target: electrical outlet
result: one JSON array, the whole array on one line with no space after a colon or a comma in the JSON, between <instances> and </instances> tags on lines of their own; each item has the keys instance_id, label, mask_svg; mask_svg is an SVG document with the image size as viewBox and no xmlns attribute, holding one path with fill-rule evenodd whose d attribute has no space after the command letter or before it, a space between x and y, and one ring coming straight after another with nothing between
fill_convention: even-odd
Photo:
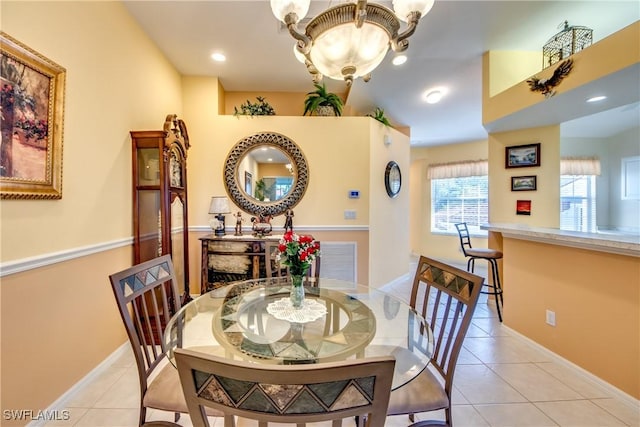
<instances>
[{"instance_id":1,"label":"electrical outlet","mask_svg":"<svg viewBox=\"0 0 640 427\"><path fill-rule=\"evenodd\" d=\"M344 213L344 219L350 220L356 219L356 210L345 210Z\"/></svg>"},{"instance_id":2,"label":"electrical outlet","mask_svg":"<svg viewBox=\"0 0 640 427\"><path fill-rule=\"evenodd\" d=\"M546 310L546 323L550 325L551 326L556 326L556 314L555 312L550 310Z\"/></svg>"}]
</instances>

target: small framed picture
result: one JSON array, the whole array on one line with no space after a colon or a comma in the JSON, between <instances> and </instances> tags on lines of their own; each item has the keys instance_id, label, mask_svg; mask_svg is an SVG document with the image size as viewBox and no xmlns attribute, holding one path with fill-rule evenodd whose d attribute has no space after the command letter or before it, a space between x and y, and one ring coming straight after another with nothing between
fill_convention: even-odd
<instances>
[{"instance_id":1,"label":"small framed picture","mask_svg":"<svg viewBox=\"0 0 640 427\"><path fill-rule=\"evenodd\" d=\"M505 152L505 168L530 167L535 167L540 166L540 158L541 144L539 143L532 144L506 147Z\"/></svg>"},{"instance_id":2,"label":"small framed picture","mask_svg":"<svg viewBox=\"0 0 640 427\"><path fill-rule=\"evenodd\" d=\"M537 176L517 176L515 177L511 177L511 191L533 191L537 190Z\"/></svg>"},{"instance_id":3,"label":"small framed picture","mask_svg":"<svg viewBox=\"0 0 640 427\"><path fill-rule=\"evenodd\" d=\"M531 200L517 200L516 207L516 214L519 215L531 215Z\"/></svg>"}]
</instances>

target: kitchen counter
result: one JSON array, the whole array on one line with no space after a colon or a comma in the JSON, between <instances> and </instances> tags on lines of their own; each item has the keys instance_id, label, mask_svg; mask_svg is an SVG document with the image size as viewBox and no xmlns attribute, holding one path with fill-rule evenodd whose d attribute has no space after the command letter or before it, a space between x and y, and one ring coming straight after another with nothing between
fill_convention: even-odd
<instances>
[{"instance_id":1,"label":"kitchen counter","mask_svg":"<svg viewBox=\"0 0 640 427\"><path fill-rule=\"evenodd\" d=\"M552 228L534 227L523 224L494 224L481 225L481 229L487 230L491 232L501 233L503 237L540 242L610 253L640 257L640 235L632 235L601 233L590 233L561 230Z\"/></svg>"}]
</instances>

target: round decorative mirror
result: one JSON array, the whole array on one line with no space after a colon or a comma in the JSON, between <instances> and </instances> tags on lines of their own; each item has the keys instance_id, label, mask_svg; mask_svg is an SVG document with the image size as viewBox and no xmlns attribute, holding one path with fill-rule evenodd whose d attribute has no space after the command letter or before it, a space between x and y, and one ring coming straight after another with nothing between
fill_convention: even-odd
<instances>
[{"instance_id":1,"label":"round decorative mirror","mask_svg":"<svg viewBox=\"0 0 640 427\"><path fill-rule=\"evenodd\" d=\"M395 198L399 194L401 186L401 173L399 165L394 161L389 161L385 169L385 186L387 193L391 198Z\"/></svg>"},{"instance_id":2,"label":"round decorative mirror","mask_svg":"<svg viewBox=\"0 0 640 427\"><path fill-rule=\"evenodd\" d=\"M271 132L261 132L242 139L231 149L225 161L224 176L226 191L235 204L243 210L253 215L279 215L298 204L305 192L308 184L309 173L306 159L298 146L290 139L280 134Z\"/></svg>"}]
</instances>

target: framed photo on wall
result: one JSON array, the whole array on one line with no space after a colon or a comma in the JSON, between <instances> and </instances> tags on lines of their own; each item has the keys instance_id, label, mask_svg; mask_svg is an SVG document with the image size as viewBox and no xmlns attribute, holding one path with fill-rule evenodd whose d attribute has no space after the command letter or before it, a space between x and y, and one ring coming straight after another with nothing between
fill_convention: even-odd
<instances>
[{"instance_id":1,"label":"framed photo on wall","mask_svg":"<svg viewBox=\"0 0 640 427\"><path fill-rule=\"evenodd\" d=\"M534 167L540 166L540 156L541 144L539 143L515 146L506 147L505 152L505 168Z\"/></svg>"},{"instance_id":2,"label":"framed photo on wall","mask_svg":"<svg viewBox=\"0 0 640 427\"><path fill-rule=\"evenodd\" d=\"M518 176L514 177L511 177L511 191L533 191L537 190L537 176Z\"/></svg>"},{"instance_id":3,"label":"framed photo on wall","mask_svg":"<svg viewBox=\"0 0 640 427\"><path fill-rule=\"evenodd\" d=\"M531 215L531 200L517 200L516 205L516 214L519 215Z\"/></svg>"},{"instance_id":4,"label":"framed photo on wall","mask_svg":"<svg viewBox=\"0 0 640 427\"><path fill-rule=\"evenodd\" d=\"M62 150L65 84L66 70L62 67L4 33L0 31L0 101L2 114L0 156L0 199L60 199L62 195Z\"/></svg>"}]
</instances>

